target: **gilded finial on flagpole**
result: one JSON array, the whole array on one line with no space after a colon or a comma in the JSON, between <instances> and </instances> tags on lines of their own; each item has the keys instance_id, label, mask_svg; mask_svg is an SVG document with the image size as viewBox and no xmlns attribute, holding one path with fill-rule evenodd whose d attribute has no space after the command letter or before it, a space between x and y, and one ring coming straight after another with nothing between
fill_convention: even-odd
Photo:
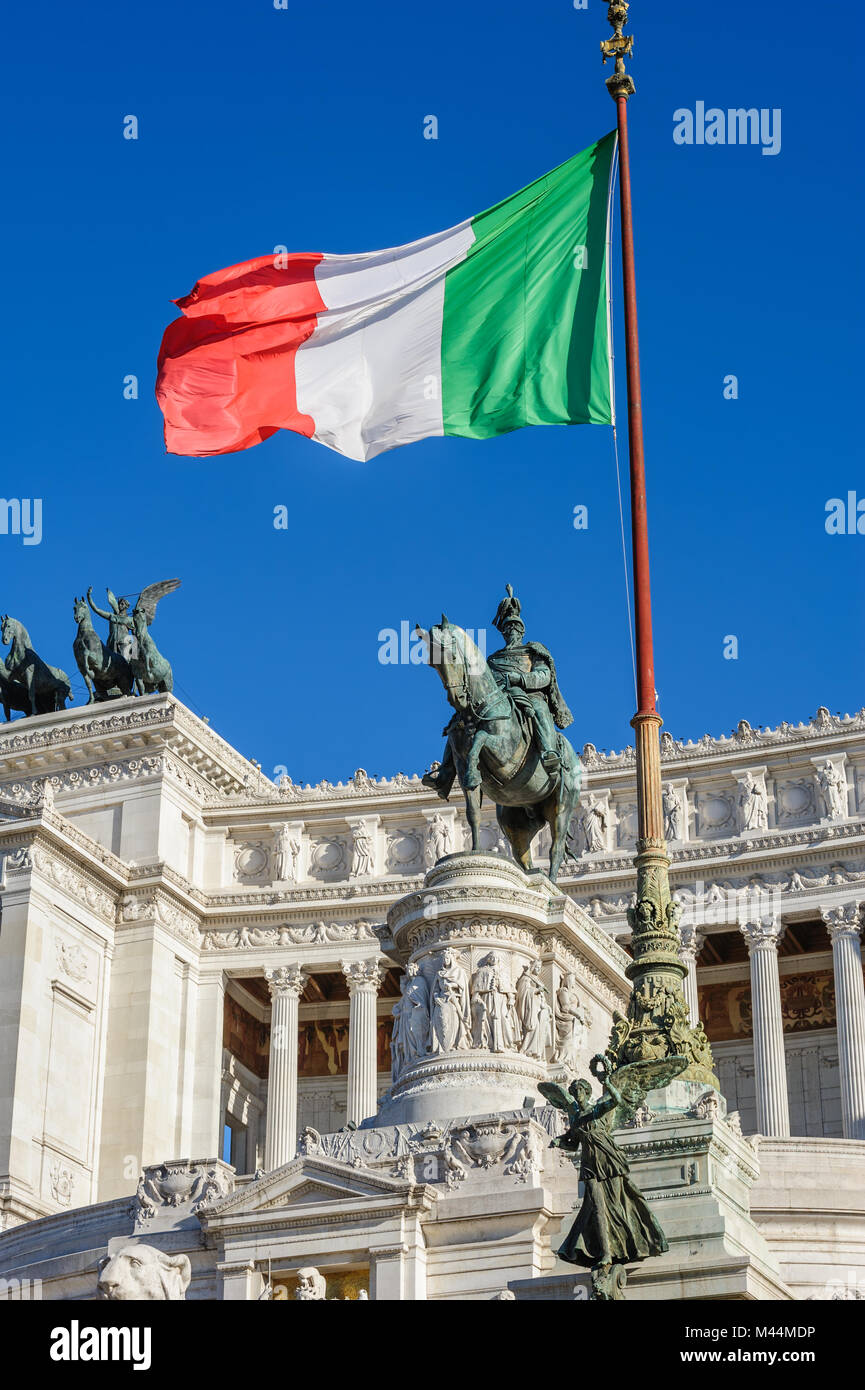
<instances>
[{"instance_id":1,"label":"gilded finial on flagpole","mask_svg":"<svg viewBox=\"0 0 865 1390\"><path fill-rule=\"evenodd\" d=\"M624 36L623 29L628 22L629 0L613 0L608 6L608 20L614 31L614 38L601 41L602 62L606 63L608 57L615 58L615 73L605 81L611 97L615 100L621 97L628 98L635 93L635 87L632 79L625 69L624 58L631 55L633 48L633 35Z\"/></svg>"}]
</instances>

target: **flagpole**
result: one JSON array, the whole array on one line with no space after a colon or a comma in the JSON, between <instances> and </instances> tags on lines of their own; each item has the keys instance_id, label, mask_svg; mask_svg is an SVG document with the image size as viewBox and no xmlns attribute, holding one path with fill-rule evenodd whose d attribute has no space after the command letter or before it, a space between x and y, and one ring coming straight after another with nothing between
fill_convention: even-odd
<instances>
[{"instance_id":1,"label":"flagpole","mask_svg":"<svg viewBox=\"0 0 865 1390\"><path fill-rule=\"evenodd\" d=\"M600 43L604 62L614 57L616 70L605 82L617 108L624 315L625 319L630 485L638 709L631 722L635 732L638 827L636 860L637 878L636 906L629 911L634 959L626 971L633 984L629 1008L630 1032L616 1039L618 1065L675 1052L689 1057L689 1067L680 1077L716 1086L711 1050L701 1027L690 1028L682 1024L688 1015L681 983L688 971L679 954L678 905L672 901L669 883L669 859L664 833L659 733L662 721L656 707L646 492L627 107L636 88L623 63L633 50L633 36L622 33L628 21L629 2L616 0L608 5L608 19L615 36ZM675 996L675 1011L681 1015L671 1032L669 1008L659 1007L666 991Z\"/></svg>"}]
</instances>

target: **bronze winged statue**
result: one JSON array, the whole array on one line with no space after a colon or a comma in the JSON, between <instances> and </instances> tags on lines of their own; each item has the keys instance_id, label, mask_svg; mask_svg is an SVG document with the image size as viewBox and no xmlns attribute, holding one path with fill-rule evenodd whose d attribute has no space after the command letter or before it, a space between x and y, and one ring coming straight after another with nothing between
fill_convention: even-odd
<instances>
[{"instance_id":1,"label":"bronze winged statue","mask_svg":"<svg viewBox=\"0 0 865 1390\"><path fill-rule=\"evenodd\" d=\"M550 1145L568 1151L576 1164L579 1153L579 1175L584 1195L574 1224L558 1253L561 1260L591 1269L593 1300L610 1301L623 1299L627 1265L664 1253L668 1248L664 1233L644 1197L631 1179L627 1160L611 1131L631 1118L649 1090L666 1085L687 1066L687 1058L677 1057L634 1063L613 1071L610 1053L593 1056L588 1068L604 1089L600 1098L593 1100L591 1083L584 1079L572 1080L567 1093L557 1083L541 1083L538 1089L547 1101L568 1115L568 1130Z\"/></svg>"}]
</instances>

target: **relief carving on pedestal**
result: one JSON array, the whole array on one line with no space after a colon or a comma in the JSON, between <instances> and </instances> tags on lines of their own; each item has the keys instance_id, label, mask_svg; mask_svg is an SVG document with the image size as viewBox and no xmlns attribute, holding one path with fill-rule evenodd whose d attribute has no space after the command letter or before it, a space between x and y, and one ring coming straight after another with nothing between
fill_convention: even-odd
<instances>
[{"instance_id":1,"label":"relief carving on pedestal","mask_svg":"<svg viewBox=\"0 0 865 1390\"><path fill-rule=\"evenodd\" d=\"M548 991L541 978L542 968L540 960L527 960L508 951L480 951L471 970L472 949L446 945L439 956L433 957L423 974L417 961L410 961L401 982L401 997L393 1007L392 1078L395 1084L414 1065L429 1058L475 1051L498 1054L510 1052L545 1063L556 1048L561 1057L581 1047L586 1017L577 1000L575 1013L568 1012L577 997L571 988L558 991L556 1023ZM471 923L472 934L496 935L494 923ZM518 930L501 923L503 941ZM449 930L460 929L452 922ZM531 933L521 933L531 941Z\"/></svg>"},{"instance_id":2,"label":"relief carving on pedestal","mask_svg":"<svg viewBox=\"0 0 865 1390\"><path fill-rule=\"evenodd\" d=\"M430 1002L428 985L415 962L409 962L400 983L401 997L393 1009L394 1023L391 1041L392 1063L392 1077L395 1082L403 1070L426 1055L430 1041Z\"/></svg>"},{"instance_id":3,"label":"relief carving on pedestal","mask_svg":"<svg viewBox=\"0 0 865 1390\"><path fill-rule=\"evenodd\" d=\"M471 1046L495 1052L517 1049L520 1031L515 1002L515 992L508 981L505 967L496 953L490 952L481 959L471 979Z\"/></svg>"},{"instance_id":4,"label":"relief carving on pedestal","mask_svg":"<svg viewBox=\"0 0 865 1390\"><path fill-rule=\"evenodd\" d=\"M552 1044L552 1010L547 993L541 981L541 962L537 960L525 966L516 984L516 1009L518 1021L523 1033L519 1050L526 1055L545 1061Z\"/></svg>"},{"instance_id":5,"label":"relief carving on pedestal","mask_svg":"<svg viewBox=\"0 0 865 1390\"><path fill-rule=\"evenodd\" d=\"M572 972L567 972L556 994L556 1044L552 1059L553 1063L572 1074L580 1071L592 1018L590 1010L583 1006L576 988L576 975Z\"/></svg>"},{"instance_id":6,"label":"relief carving on pedestal","mask_svg":"<svg viewBox=\"0 0 865 1390\"><path fill-rule=\"evenodd\" d=\"M430 1051L433 1056L471 1047L470 1020L469 982L467 973L460 963L458 953L452 949L446 949L442 955L440 967L435 977L430 993L430 1018L431 1028Z\"/></svg>"}]
</instances>

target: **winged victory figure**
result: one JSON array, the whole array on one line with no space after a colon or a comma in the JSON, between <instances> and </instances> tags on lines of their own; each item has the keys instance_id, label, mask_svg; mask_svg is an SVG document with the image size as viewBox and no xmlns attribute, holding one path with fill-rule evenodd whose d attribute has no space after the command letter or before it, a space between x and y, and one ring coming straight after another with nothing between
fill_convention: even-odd
<instances>
[{"instance_id":1,"label":"winged victory figure","mask_svg":"<svg viewBox=\"0 0 865 1390\"><path fill-rule=\"evenodd\" d=\"M588 1068L604 1089L601 1096L593 1100L591 1083L583 1079L573 1081L567 1092L556 1083L541 1083L539 1089L549 1103L566 1113L569 1122L567 1132L552 1140L552 1145L570 1153L575 1164L579 1153L579 1175L584 1194L576 1219L558 1254L564 1261L591 1269L593 1299L603 1301L622 1299L627 1265L661 1254L669 1248L662 1229L639 1189L630 1178L628 1163L611 1130L629 1120L649 1089L665 1085L687 1065L685 1057L634 1063L613 1071L610 1054L597 1054Z\"/></svg>"}]
</instances>

